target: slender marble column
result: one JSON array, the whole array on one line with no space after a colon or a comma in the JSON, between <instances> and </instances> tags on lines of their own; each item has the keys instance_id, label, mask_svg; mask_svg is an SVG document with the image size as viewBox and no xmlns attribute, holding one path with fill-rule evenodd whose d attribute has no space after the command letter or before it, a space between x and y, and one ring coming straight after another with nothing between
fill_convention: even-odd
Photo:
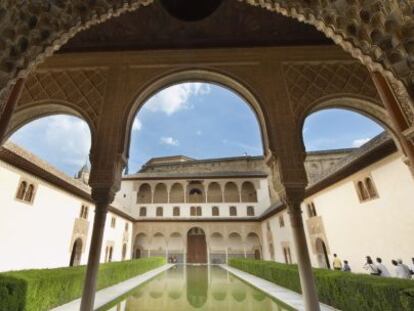
<instances>
[{"instance_id":1,"label":"slender marble column","mask_svg":"<svg viewBox=\"0 0 414 311\"><path fill-rule=\"evenodd\" d=\"M106 218L109 205L112 201L110 193L109 195L110 190L107 189L108 193L98 194L93 193L93 198L95 202L95 212L93 229L90 247L87 267L81 303L80 311L93 311L96 287L96 283L100 261L101 251Z\"/></svg>"},{"instance_id":2,"label":"slender marble column","mask_svg":"<svg viewBox=\"0 0 414 311\"><path fill-rule=\"evenodd\" d=\"M294 243L297 259L298 266L303 297L305 304L305 309L308 311L319 311L320 309L311 263L302 219L302 213L299 202L288 203L288 211L292 228Z\"/></svg>"}]
</instances>

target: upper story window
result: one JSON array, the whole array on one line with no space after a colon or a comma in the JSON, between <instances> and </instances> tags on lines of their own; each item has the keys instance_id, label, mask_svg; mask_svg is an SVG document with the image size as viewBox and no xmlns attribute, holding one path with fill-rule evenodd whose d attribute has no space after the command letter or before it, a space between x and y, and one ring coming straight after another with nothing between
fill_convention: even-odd
<instances>
[{"instance_id":1,"label":"upper story window","mask_svg":"<svg viewBox=\"0 0 414 311\"><path fill-rule=\"evenodd\" d=\"M359 199L362 202L378 198L378 194L375 186L373 181L371 177L365 177L365 178L358 180L355 184L355 185Z\"/></svg>"},{"instance_id":2,"label":"upper story window","mask_svg":"<svg viewBox=\"0 0 414 311\"><path fill-rule=\"evenodd\" d=\"M200 206L191 206L190 209L190 216L202 216L202 210Z\"/></svg>"},{"instance_id":3,"label":"upper story window","mask_svg":"<svg viewBox=\"0 0 414 311\"><path fill-rule=\"evenodd\" d=\"M174 207L173 210L173 216L180 216L180 208L178 207Z\"/></svg>"},{"instance_id":4,"label":"upper story window","mask_svg":"<svg viewBox=\"0 0 414 311\"><path fill-rule=\"evenodd\" d=\"M252 206L248 206L247 209L247 216L254 216L255 214L254 207Z\"/></svg>"},{"instance_id":5,"label":"upper story window","mask_svg":"<svg viewBox=\"0 0 414 311\"><path fill-rule=\"evenodd\" d=\"M111 228L115 228L116 226L116 218L114 215L111 219Z\"/></svg>"},{"instance_id":6,"label":"upper story window","mask_svg":"<svg viewBox=\"0 0 414 311\"><path fill-rule=\"evenodd\" d=\"M280 215L279 218L279 225L281 228L285 226L284 218L283 215Z\"/></svg>"},{"instance_id":7,"label":"upper story window","mask_svg":"<svg viewBox=\"0 0 414 311\"><path fill-rule=\"evenodd\" d=\"M317 216L317 214L315 206L313 202L311 202L307 204L307 206L308 216L311 217Z\"/></svg>"},{"instance_id":8,"label":"upper story window","mask_svg":"<svg viewBox=\"0 0 414 311\"><path fill-rule=\"evenodd\" d=\"M17 190L16 197L16 199L29 203L31 203L33 202L36 190L36 186L33 184L23 180L24 181L21 181Z\"/></svg>"},{"instance_id":9,"label":"upper story window","mask_svg":"<svg viewBox=\"0 0 414 311\"><path fill-rule=\"evenodd\" d=\"M144 217L147 216L147 211L146 207L141 207L139 211L139 215L140 217Z\"/></svg>"},{"instance_id":10,"label":"upper story window","mask_svg":"<svg viewBox=\"0 0 414 311\"><path fill-rule=\"evenodd\" d=\"M88 206L84 205L81 206L80 218L86 219L88 218L88 214L89 210Z\"/></svg>"},{"instance_id":11,"label":"upper story window","mask_svg":"<svg viewBox=\"0 0 414 311\"><path fill-rule=\"evenodd\" d=\"M230 216L237 216L237 210L235 206L231 206L229 210Z\"/></svg>"},{"instance_id":12,"label":"upper story window","mask_svg":"<svg viewBox=\"0 0 414 311\"><path fill-rule=\"evenodd\" d=\"M266 224L267 231L271 231L270 221L267 221Z\"/></svg>"},{"instance_id":13,"label":"upper story window","mask_svg":"<svg viewBox=\"0 0 414 311\"><path fill-rule=\"evenodd\" d=\"M219 208L217 206L213 206L212 209L212 216L219 216Z\"/></svg>"},{"instance_id":14,"label":"upper story window","mask_svg":"<svg viewBox=\"0 0 414 311\"><path fill-rule=\"evenodd\" d=\"M128 232L129 228L129 223L126 222L125 225L125 231Z\"/></svg>"},{"instance_id":15,"label":"upper story window","mask_svg":"<svg viewBox=\"0 0 414 311\"><path fill-rule=\"evenodd\" d=\"M156 216L158 217L162 217L163 215L163 208L161 207L157 207L156 210Z\"/></svg>"}]
</instances>

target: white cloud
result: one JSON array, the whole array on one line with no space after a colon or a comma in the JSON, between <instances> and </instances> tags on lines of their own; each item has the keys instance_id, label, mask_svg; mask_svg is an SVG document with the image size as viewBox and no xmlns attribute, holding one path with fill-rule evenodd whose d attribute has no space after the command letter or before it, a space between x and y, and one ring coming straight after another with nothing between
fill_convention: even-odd
<instances>
[{"instance_id":1,"label":"white cloud","mask_svg":"<svg viewBox=\"0 0 414 311\"><path fill-rule=\"evenodd\" d=\"M45 143L49 146L53 148L53 152L60 158L62 162L71 165L75 165L79 166L83 165L88 158L91 144L91 139L88 125L83 120L68 116L63 116L59 115L48 118L44 134Z\"/></svg>"},{"instance_id":2,"label":"white cloud","mask_svg":"<svg viewBox=\"0 0 414 311\"><path fill-rule=\"evenodd\" d=\"M352 143L352 146L355 147L359 147L363 145L369 141L370 141L370 138L363 138L359 139L355 139Z\"/></svg>"},{"instance_id":3,"label":"white cloud","mask_svg":"<svg viewBox=\"0 0 414 311\"><path fill-rule=\"evenodd\" d=\"M203 83L181 83L183 84L174 85L165 89L158 93L154 96L145 104L144 108L154 112L160 111L166 113L167 115L171 115L180 110L187 109L191 108L189 100L192 96L199 95L204 95L210 93L210 85Z\"/></svg>"},{"instance_id":4,"label":"white cloud","mask_svg":"<svg viewBox=\"0 0 414 311\"><path fill-rule=\"evenodd\" d=\"M133 131L137 131L141 130L142 126L142 122L137 118L136 117L133 123L132 129Z\"/></svg>"},{"instance_id":5,"label":"white cloud","mask_svg":"<svg viewBox=\"0 0 414 311\"><path fill-rule=\"evenodd\" d=\"M175 139L172 137L161 137L161 139L160 140L162 144L170 145L174 146L178 146L179 145L179 141Z\"/></svg>"}]
</instances>

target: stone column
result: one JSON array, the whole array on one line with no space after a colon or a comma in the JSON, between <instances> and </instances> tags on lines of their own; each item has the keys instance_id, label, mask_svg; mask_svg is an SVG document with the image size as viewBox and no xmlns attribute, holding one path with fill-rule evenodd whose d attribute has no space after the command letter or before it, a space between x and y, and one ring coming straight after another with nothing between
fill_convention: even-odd
<instances>
[{"instance_id":1,"label":"stone column","mask_svg":"<svg viewBox=\"0 0 414 311\"><path fill-rule=\"evenodd\" d=\"M307 311L319 311L320 309L313 273L305 234L302 216L302 212L300 206L300 201L288 201L287 206L291 224L298 266L301 285L303 298L305 303L305 307Z\"/></svg>"},{"instance_id":2,"label":"stone column","mask_svg":"<svg viewBox=\"0 0 414 311\"><path fill-rule=\"evenodd\" d=\"M319 311L320 308L308 248L305 233L302 217L302 213L300 205L304 198L305 194L305 189L307 184L306 173L304 166L305 152L298 148L292 148L287 155L277 156L277 153L270 151L266 159L266 164L270 167L272 174L272 184L279 196L280 201L287 207L292 228L293 238L297 261L303 297L306 311Z\"/></svg>"},{"instance_id":3,"label":"stone column","mask_svg":"<svg viewBox=\"0 0 414 311\"><path fill-rule=\"evenodd\" d=\"M0 109L0 146L4 142L7 131L14 109L18 102L24 86L24 79L20 78L12 88L8 95L6 102L4 104L4 108L2 112ZM1 102L0 107L1 109Z\"/></svg>"},{"instance_id":4,"label":"stone column","mask_svg":"<svg viewBox=\"0 0 414 311\"><path fill-rule=\"evenodd\" d=\"M100 261L103 237L105 226L106 217L109 205L112 201L114 197L114 193L112 193L111 189L92 189L92 197L95 203L95 212L93 228L86 273L80 309L82 311L92 311L94 306L95 293L96 289L96 282Z\"/></svg>"}]
</instances>

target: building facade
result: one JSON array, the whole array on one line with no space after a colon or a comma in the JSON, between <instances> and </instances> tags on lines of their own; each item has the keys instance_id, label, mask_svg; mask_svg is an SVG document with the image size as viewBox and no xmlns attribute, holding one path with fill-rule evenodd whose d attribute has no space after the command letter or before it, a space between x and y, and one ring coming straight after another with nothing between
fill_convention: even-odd
<instances>
[{"instance_id":1,"label":"building facade","mask_svg":"<svg viewBox=\"0 0 414 311\"><path fill-rule=\"evenodd\" d=\"M197 160L183 156L152 158L135 174L125 176L107 218L100 262L114 261L151 256L163 256L178 263L225 263L229 258L242 257L271 260L287 263L296 263L290 220L286 209L270 186L270 173L262 158L249 156L217 159ZM354 271L361 272L365 256L381 257L386 264L397 257L407 262L413 257L414 218L411 203L414 198L410 190L414 185L413 177L392 140L387 134L382 134L360 148L308 153L306 163L309 182L302 208L308 246L313 267L330 268L333 252L347 260ZM67 176L18 146L8 143L0 151L1 200L0 245L5 250L0 265L0 271L34 268L45 268L86 264L92 230L94 209L87 184L89 168L83 167L74 179Z\"/></svg>"}]
</instances>

